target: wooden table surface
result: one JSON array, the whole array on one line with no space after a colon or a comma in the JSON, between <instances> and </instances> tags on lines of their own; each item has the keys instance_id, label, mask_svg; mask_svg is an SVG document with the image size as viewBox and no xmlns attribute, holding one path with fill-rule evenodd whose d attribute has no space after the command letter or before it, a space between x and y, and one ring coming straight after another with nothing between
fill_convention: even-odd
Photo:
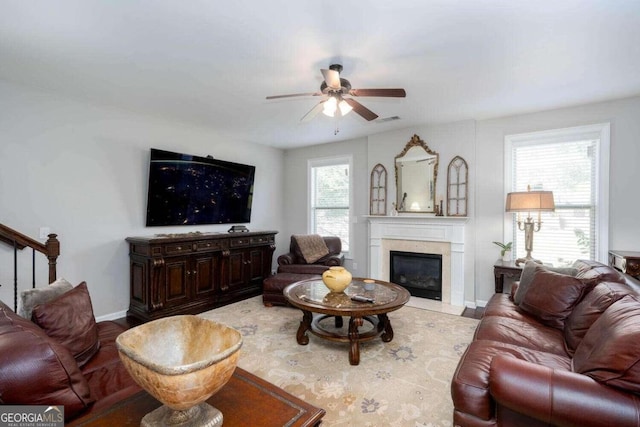
<instances>
[{"instance_id":1,"label":"wooden table surface","mask_svg":"<svg viewBox=\"0 0 640 427\"><path fill-rule=\"evenodd\" d=\"M218 392L206 401L223 413L223 427L274 427L287 426L296 427L317 426L324 415L325 411L307 403L270 383L238 367L229 382ZM139 427L141 419L148 413L161 406L160 402L144 391L115 404L110 408L100 413L94 414L87 419L79 419L79 423L73 422L74 426L88 426L121 427L132 426Z\"/></svg>"}]
</instances>

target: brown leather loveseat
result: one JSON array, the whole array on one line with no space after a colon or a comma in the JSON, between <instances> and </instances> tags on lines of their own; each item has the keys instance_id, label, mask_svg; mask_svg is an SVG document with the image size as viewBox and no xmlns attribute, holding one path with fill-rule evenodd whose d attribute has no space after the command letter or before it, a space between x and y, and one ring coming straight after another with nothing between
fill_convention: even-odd
<instances>
[{"instance_id":1,"label":"brown leather loveseat","mask_svg":"<svg viewBox=\"0 0 640 427\"><path fill-rule=\"evenodd\" d=\"M267 306L288 304L283 294L284 288L289 285L298 281L309 279L319 279L323 272L333 266L342 266L345 256L341 253L342 247L340 237L330 236L308 235L291 235L289 252L279 256L277 260L278 266L277 274L266 278L263 283L263 303Z\"/></svg>"},{"instance_id":2,"label":"brown leather loveseat","mask_svg":"<svg viewBox=\"0 0 640 427\"><path fill-rule=\"evenodd\" d=\"M533 263L525 264L519 286L510 294L496 294L490 299L471 343L463 355L453 376L451 387L454 409L453 419L456 426L595 426L640 426L640 301L635 284L610 267L593 261L580 260L573 265L574 271L557 272Z\"/></svg>"},{"instance_id":3,"label":"brown leather loveseat","mask_svg":"<svg viewBox=\"0 0 640 427\"><path fill-rule=\"evenodd\" d=\"M86 284L84 282L56 298L34 308L31 321L20 316L0 300L0 404L43 405L63 405L66 422L109 407L121 400L142 390L132 379L120 361L114 339L126 328L112 321L96 322L94 316Z\"/></svg>"},{"instance_id":4,"label":"brown leather loveseat","mask_svg":"<svg viewBox=\"0 0 640 427\"><path fill-rule=\"evenodd\" d=\"M278 266L278 273L310 274L314 275L321 274L331 266L342 266L345 257L341 254L342 247L340 237L330 236L321 236L329 253L311 262L307 262L299 244L298 240L308 236L291 235L290 248L289 252L279 256L277 260Z\"/></svg>"}]
</instances>

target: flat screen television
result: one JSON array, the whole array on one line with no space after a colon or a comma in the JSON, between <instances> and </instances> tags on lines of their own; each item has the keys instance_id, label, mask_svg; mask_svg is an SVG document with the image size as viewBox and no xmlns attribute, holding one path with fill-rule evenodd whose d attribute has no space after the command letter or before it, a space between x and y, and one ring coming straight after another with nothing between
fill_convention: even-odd
<instances>
[{"instance_id":1,"label":"flat screen television","mask_svg":"<svg viewBox=\"0 0 640 427\"><path fill-rule=\"evenodd\" d=\"M171 152L152 148L150 157L146 225L153 226L188 225L241 223L250 223L255 170L255 166L247 165L203 157Z\"/></svg>"}]
</instances>

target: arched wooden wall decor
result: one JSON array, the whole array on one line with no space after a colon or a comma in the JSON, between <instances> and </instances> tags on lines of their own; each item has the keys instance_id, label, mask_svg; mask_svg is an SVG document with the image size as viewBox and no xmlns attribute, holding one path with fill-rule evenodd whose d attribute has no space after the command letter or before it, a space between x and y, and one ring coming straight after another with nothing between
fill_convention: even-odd
<instances>
[{"instance_id":1,"label":"arched wooden wall decor","mask_svg":"<svg viewBox=\"0 0 640 427\"><path fill-rule=\"evenodd\" d=\"M447 216L467 216L468 198L468 166L466 161L460 156L455 156L449 164L447 174Z\"/></svg>"},{"instance_id":2,"label":"arched wooden wall decor","mask_svg":"<svg viewBox=\"0 0 640 427\"><path fill-rule=\"evenodd\" d=\"M387 172L385 167L381 164L377 164L372 170L370 180L370 215L386 215L387 176Z\"/></svg>"}]
</instances>

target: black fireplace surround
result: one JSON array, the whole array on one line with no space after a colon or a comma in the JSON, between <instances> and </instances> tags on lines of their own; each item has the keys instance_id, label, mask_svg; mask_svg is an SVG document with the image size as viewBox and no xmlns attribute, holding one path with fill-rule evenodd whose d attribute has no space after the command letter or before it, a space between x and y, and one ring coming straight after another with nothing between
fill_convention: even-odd
<instances>
[{"instance_id":1,"label":"black fireplace surround","mask_svg":"<svg viewBox=\"0 0 640 427\"><path fill-rule=\"evenodd\" d=\"M404 287L409 291L411 295L441 301L442 299L442 256L438 254L430 254L399 251L390 251L390 282Z\"/></svg>"}]
</instances>

